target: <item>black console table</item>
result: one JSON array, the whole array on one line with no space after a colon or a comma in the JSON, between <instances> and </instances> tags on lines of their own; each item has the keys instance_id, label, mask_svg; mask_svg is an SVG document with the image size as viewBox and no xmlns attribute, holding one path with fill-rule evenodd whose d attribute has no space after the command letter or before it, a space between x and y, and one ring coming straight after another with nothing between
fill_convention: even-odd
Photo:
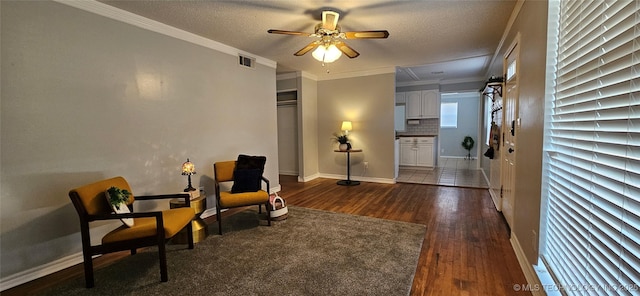
<instances>
[{"instance_id":1,"label":"black console table","mask_svg":"<svg viewBox=\"0 0 640 296\"><path fill-rule=\"evenodd\" d=\"M341 180L337 182L338 185L351 186L359 185L361 183L358 181L354 181L350 179L350 154L356 152L362 152L362 149L349 149L347 150L334 150L335 152L346 153L347 155L347 180Z\"/></svg>"}]
</instances>

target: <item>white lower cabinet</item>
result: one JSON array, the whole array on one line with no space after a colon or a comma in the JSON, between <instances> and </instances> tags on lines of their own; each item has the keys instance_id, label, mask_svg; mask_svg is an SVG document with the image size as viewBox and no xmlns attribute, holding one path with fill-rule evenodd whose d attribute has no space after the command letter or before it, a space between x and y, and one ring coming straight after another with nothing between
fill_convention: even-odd
<instances>
[{"instance_id":1,"label":"white lower cabinet","mask_svg":"<svg viewBox=\"0 0 640 296\"><path fill-rule=\"evenodd\" d=\"M401 139L400 148L400 165L407 166L415 166L417 163L417 147L414 147L413 143L408 144L404 143Z\"/></svg>"},{"instance_id":2,"label":"white lower cabinet","mask_svg":"<svg viewBox=\"0 0 640 296\"><path fill-rule=\"evenodd\" d=\"M434 137L400 137L400 165L407 166L417 166L434 167Z\"/></svg>"}]
</instances>

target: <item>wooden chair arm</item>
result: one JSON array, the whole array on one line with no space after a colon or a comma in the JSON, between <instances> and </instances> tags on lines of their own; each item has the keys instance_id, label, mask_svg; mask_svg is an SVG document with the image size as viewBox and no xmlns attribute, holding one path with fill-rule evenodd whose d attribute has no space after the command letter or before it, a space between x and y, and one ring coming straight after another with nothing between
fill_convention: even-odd
<instances>
[{"instance_id":1,"label":"wooden chair arm","mask_svg":"<svg viewBox=\"0 0 640 296\"><path fill-rule=\"evenodd\" d=\"M119 214L113 213L101 215L88 215L87 217L89 221L104 220L111 220L127 218L134 218L153 217L162 220L162 211L155 211L151 212L143 212L121 213Z\"/></svg>"},{"instance_id":2,"label":"wooden chair arm","mask_svg":"<svg viewBox=\"0 0 640 296\"><path fill-rule=\"evenodd\" d=\"M190 194L188 193L177 193L175 194L171 194L153 195L139 196L135 196L136 201L137 200L147 200L166 199L184 199L186 206L186 207L190 207Z\"/></svg>"},{"instance_id":3,"label":"wooden chair arm","mask_svg":"<svg viewBox=\"0 0 640 296\"><path fill-rule=\"evenodd\" d=\"M267 194L271 194L270 189L270 182L266 177L262 176L262 181L264 181L265 182L267 186L266 185L267 189L266 187Z\"/></svg>"}]
</instances>

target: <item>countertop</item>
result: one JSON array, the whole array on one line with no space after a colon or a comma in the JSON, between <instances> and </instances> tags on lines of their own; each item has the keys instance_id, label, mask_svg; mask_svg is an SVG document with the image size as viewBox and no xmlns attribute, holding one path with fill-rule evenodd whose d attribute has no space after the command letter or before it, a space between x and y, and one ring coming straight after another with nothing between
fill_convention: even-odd
<instances>
[{"instance_id":1,"label":"countertop","mask_svg":"<svg viewBox=\"0 0 640 296\"><path fill-rule=\"evenodd\" d=\"M405 137L436 137L439 135L435 134L398 134L397 133L396 138Z\"/></svg>"}]
</instances>

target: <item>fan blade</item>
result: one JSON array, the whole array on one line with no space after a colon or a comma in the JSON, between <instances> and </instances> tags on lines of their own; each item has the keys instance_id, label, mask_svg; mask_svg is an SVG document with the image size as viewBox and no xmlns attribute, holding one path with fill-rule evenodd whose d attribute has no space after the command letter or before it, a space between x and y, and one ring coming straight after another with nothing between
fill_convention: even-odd
<instances>
[{"instance_id":1,"label":"fan blade","mask_svg":"<svg viewBox=\"0 0 640 296\"><path fill-rule=\"evenodd\" d=\"M269 31L268 29L268 33L277 34L293 35L304 36L309 36L312 34L310 33L294 31L278 30L274 29L270 29Z\"/></svg>"},{"instance_id":2,"label":"fan blade","mask_svg":"<svg viewBox=\"0 0 640 296\"><path fill-rule=\"evenodd\" d=\"M348 39L383 39L388 37L389 36L389 32L385 30L378 30L376 31L362 31L348 32L344 32L345 38Z\"/></svg>"},{"instance_id":3,"label":"fan blade","mask_svg":"<svg viewBox=\"0 0 640 296\"><path fill-rule=\"evenodd\" d=\"M360 55L359 53L345 43L343 42L336 42L335 45L338 49L350 58L355 58Z\"/></svg>"},{"instance_id":4,"label":"fan blade","mask_svg":"<svg viewBox=\"0 0 640 296\"><path fill-rule=\"evenodd\" d=\"M314 49L317 47L318 47L319 43L318 41L313 41L315 42L312 42L303 48L298 51L299 52L294 53L295 56L301 56Z\"/></svg>"},{"instance_id":5,"label":"fan blade","mask_svg":"<svg viewBox=\"0 0 640 296\"><path fill-rule=\"evenodd\" d=\"M339 13L332 11L323 11L322 14L322 27L327 30L334 30L336 29L339 17Z\"/></svg>"}]
</instances>

